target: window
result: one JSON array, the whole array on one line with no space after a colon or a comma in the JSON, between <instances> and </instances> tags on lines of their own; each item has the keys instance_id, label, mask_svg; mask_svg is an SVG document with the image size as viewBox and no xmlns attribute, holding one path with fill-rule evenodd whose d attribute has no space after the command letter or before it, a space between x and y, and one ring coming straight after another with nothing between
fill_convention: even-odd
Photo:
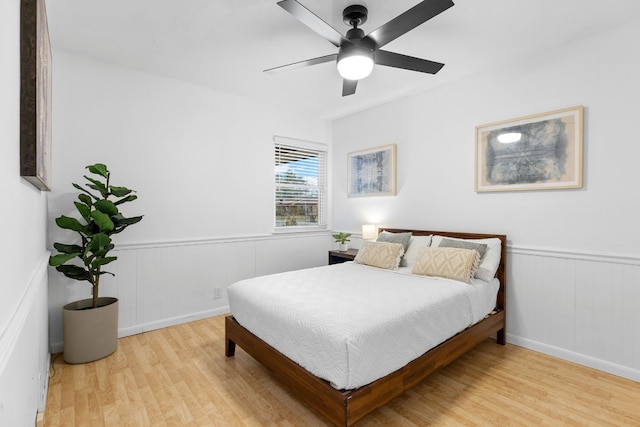
<instances>
[{"instance_id":1,"label":"window","mask_svg":"<svg viewBox=\"0 0 640 427\"><path fill-rule=\"evenodd\" d=\"M274 168L275 184L275 229L289 231L315 229L326 229L327 160L326 145L281 137L274 137L275 147L275 164Z\"/></svg>"}]
</instances>

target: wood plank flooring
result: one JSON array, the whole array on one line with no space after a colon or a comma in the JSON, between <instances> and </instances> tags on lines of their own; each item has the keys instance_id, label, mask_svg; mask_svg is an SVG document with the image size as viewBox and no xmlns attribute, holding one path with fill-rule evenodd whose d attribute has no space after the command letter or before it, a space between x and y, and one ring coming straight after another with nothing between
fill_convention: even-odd
<instances>
[{"instance_id":1,"label":"wood plank flooring","mask_svg":"<svg viewBox=\"0 0 640 427\"><path fill-rule=\"evenodd\" d=\"M224 357L224 315L120 339L117 352L103 360L81 365L68 365L59 357L54 357L45 416L45 426L324 426L327 422L299 402L265 369L238 347L235 358ZM418 386L363 419L357 426L610 426L640 426L640 383L627 380L511 345L500 346L488 339L469 353L430 377Z\"/></svg>"}]
</instances>

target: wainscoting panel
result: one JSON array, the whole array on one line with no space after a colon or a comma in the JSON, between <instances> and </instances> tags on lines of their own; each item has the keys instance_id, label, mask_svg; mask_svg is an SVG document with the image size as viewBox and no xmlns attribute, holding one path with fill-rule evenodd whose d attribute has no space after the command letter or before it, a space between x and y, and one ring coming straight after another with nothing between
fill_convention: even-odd
<instances>
[{"instance_id":1,"label":"wainscoting panel","mask_svg":"<svg viewBox=\"0 0 640 427\"><path fill-rule=\"evenodd\" d=\"M15 283L11 286L21 286L24 290L18 306L5 329L0 329L0 426L18 426L35 425L36 412L45 410L49 372L48 329L47 308L47 273L49 253L45 253L34 271L29 283Z\"/></svg>"},{"instance_id":2,"label":"wainscoting panel","mask_svg":"<svg viewBox=\"0 0 640 427\"><path fill-rule=\"evenodd\" d=\"M511 247L509 251L509 264L507 298L507 341L519 345L632 379L640 382L640 311L638 307L640 299L640 259L605 255L561 252Z\"/></svg>"},{"instance_id":3,"label":"wainscoting panel","mask_svg":"<svg viewBox=\"0 0 640 427\"><path fill-rule=\"evenodd\" d=\"M507 342L528 348L638 381L640 374L640 259L635 258L512 247L507 248L509 259L507 297ZM101 295L118 297L120 301L120 337L229 312L226 288L237 280L295 269L327 265L327 251L335 245L327 233L297 236L285 235L246 237L202 241L174 242L120 246L115 254L120 258L109 268L116 276L103 276ZM62 351L61 307L68 302L89 296L89 285L69 281L50 268L50 335L52 352ZM215 288L220 288L220 298L214 298Z\"/></svg>"},{"instance_id":4,"label":"wainscoting panel","mask_svg":"<svg viewBox=\"0 0 640 427\"><path fill-rule=\"evenodd\" d=\"M524 256L512 253L509 260L510 266L507 284L507 305L508 321L507 328L508 332L554 346L569 346L573 347L575 314L575 268L563 259L535 256Z\"/></svg>"},{"instance_id":5,"label":"wainscoting panel","mask_svg":"<svg viewBox=\"0 0 640 427\"><path fill-rule=\"evenodd\" d=\"M331 240L328 240L329 244L322 247L322 250L318 251L318 241L313 240L290 238L282 238L284 239L263 240L256 242L256 257L255 274L258 276L274 273L318 266L327 264L328 260L328 250L332 249Z\"/></svg>"},{"instance_id":6,"label":"wainscoting panel","mask_svg":"<svg viewBox=\"0 0 640 427\"><path fill-rule=\"evenodd\" d=\"M129 245L120 245L113 252L119 259L106 267L116 276L102 275L99 295L116 297L120 300L119 336L125 336L228 312L227 287L236 281L261 275L302 268L327 265L327 251L332 248L332 240L328 233L247 237L177 242L169 242ZM64 304L79 299L90 297L90 284L71 281L50 268L50 299L51 345L53 353L62 351L62 336L61 309ZM216 287L220 289L220 298L213 298Z\"/></svg>"},{"instance_id":7,"label":"wainscoting panel","mask_svg":"<svg viewBox=\"0 0 640 427\"><path fill-rule=\"evenodd\" d=\"M635 367L640 370L640 267L620 264L578 261L578 276L577 281L580 285L576 294L576 343L575 348L577 352L589 354L594 357L627 366Z\"/></svg>"}]
</instances>

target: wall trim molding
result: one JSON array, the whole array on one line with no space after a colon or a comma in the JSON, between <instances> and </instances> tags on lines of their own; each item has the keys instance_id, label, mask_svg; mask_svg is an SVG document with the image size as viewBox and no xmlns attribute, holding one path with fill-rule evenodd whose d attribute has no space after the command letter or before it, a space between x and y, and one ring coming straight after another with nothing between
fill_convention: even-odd
<instances>
[{"instance_id":1,"label":"wall trim molding","mask_svg":"<svg viewBox=\"0 0 640 427\"><path fill-rule=\"evenodd\" d=\"M119 251L155 248L233 243L264 241L286 239L296 239L331 235L332 230L298 233L280 233L253 235L231 236L215 238L198 238L174 240L167 240L125 243L118 244L114 250ZM535 247L508 245L508 253L512 254L553 258L571 259L576 260L631 265L640 266L640 256L616 254L603 252L581 251ZM360 237L356 233L354 237Z\"/></svg>"},{"instance_id":2,"label":"wall trim molding","mask_svg":"<svg viewBox=\"0 0 640 427\"><path fill-rule=\"evenodd\" d=\"M191 313L185 315L173 317L122 328L119 328L118 333L118 338L122 338L150 331L172 326L216 316L230 313L230 308L229 305L199 312ZM52 353L59 353L63 351L63 341L59 341L51 344L52 349Z\"/></svg>"},{"instance_id":3,"label":"wall trim molding","mask_svg":"<svg viewBox=\"0 0 640 427\"><path fill-rule=\"evenodd\" d=\"M198 238L174 240L167 240L140 242L124 243L118 244L114 250L135 250L155 248L202 245L232 243L236 243L260 241L278 240L283 239L295 239L322 236L330 236L331 230L322 231L290 233L284 233L255 235L233 236L214 238Z\"/></svg>"},{"instance_id":4,"label":"wall trim molding","mask_svg":"<svg viewBox=\"0 0 640 427\"><path fill-rule=\"evenodd\" d=\"M640 257L615 254L576 251L557 249L542 248L517 246L509 245L507 250L511 254L545 257L550 258L559 258L586 261L640 266Z\"/></svg>"},{"instance_id":5,"label":"wall trim molding","mask_svg":"<svg viewBox=\"0 0 640 427\"><path fill-rule=\"evenodd\" d=\"M632 368L572 351L518 336L507 333L506 335L507 343L515 345L575 363L624 378L640 382L640 371Z\"/></svg>"},{"instance_id":6,"label":"wall trim molding","mask_svg":"<svg viewBox=\"0 0 640 427\"><path fill-rule=\"evenodd\" d=\"M48 264L50 254L47 250L40 260L30 279L16 308L9 320L5 329L0 331L0 376L2 375L12 355L14 349L22 331L35 299L37 288L42 282L43 279L47 276Z\"/></svg>"}]
</instances>

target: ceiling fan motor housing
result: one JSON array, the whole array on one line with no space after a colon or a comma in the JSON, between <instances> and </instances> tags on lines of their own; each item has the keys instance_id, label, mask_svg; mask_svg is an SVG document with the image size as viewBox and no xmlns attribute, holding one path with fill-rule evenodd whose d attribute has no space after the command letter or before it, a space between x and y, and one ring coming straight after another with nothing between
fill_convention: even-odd
<instances>
[{"instance_id":1,"label":"ceiling fan motor housing","mask_svg":"<svg viewBox=\"0 0 640 427\"><path fill-rule=\"evenodd\" d=\"M347 32L346 37L349 41L349 43L344 43L340 46L338 54L338 62L341 58L355 54L357 52L361 54L371 55L373 58L373 53L375 52L376 48L375 42L370 38L364 37L364 32L358 28L353 28Z\"/></svg>"},{"instance_id":2,"label":"ceiling fan motor housing","mask_svg":"<svg viewBox=\"0 0 640 427\"><path fill-rule=\"evenodd\" d=\"M343 21L349 26L356 27L363 24L367 21L368 11L366 7L362 5L353 5L346 7L343 11Z\"/></svg>"}]
</instances>

